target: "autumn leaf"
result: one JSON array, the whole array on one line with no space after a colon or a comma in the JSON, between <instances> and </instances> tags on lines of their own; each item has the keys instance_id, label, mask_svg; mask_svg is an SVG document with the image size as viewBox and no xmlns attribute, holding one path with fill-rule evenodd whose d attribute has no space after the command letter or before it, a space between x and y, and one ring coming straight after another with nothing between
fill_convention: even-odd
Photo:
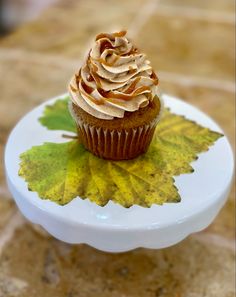
<instances>
[{"instance_id":1,"label":"autumn leaf","mask_svg":"<svg viewBox=\"0 0 236 297\"><path fill-rule=\"evenodd\" d=\"M156 204L160 205L166 202L180 202L180 197L174 183L174 176L193 172L190 162L197 159L197 154L206 150L222 135L201 126L181 116L173 114L169 110L165 110L164 115L156 130L152 143L147 153L135 159L126 161L110 161L101 159L88 152L77 140L64 143L45 143L39 146L35 146L21 155L21 161L19 173L26 181L30 190L37 192L42 199L49 199L62 205L66 204L78 196L83 199L87 198L91 201L101 206L105 205L111 200L125 207L129 207L135 204L146 207ZM39 121L49 129L63 130L74 132L75 128L70 115L67 111L68 99L66 98L47 108Z\"/></svg>"},{"instance_id":2,"label":"autumn leaf","mask_svg":"<svg viewBox=\"0 0 236 297\"><path fill-rule=\"evenodd\" d=\"M45 109L42 117L39 118L40 123L44 126L48 128L50 130L62 130L72 132L76 132L76 127L74 121L70 115L68 108L68 98L58 99L53 105L47 105Z\"/></svg>"}]
</instances>

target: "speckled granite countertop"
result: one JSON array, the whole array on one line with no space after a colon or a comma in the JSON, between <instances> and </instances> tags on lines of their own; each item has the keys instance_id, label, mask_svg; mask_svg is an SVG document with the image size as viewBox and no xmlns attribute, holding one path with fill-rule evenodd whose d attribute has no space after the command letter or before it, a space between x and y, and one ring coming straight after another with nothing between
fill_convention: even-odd
<instances>
[{"instance_id":1,"label":"speckled granite countertop","mask_svg":"<svg viewBox=\"0 0 236 297\"><path fill-rule=\"evenodd\" d=\"M36 21L26 24L10 35L0 41L0 88L1 92L0 107L0 152L2 156L7 136L12 128L22 115L47 98L65 92L65 87L71 74L76 70L91 39L97 32L123 28L128 28L136 44L147 53L159 75L162 88L165 92L178 96L202 109L215 119L224 128L233 145L235 128L234 49L234 0L161 0L157 1L139 0L113 0L109 1L63 0L43 13ZM191 236L178 245L160 251L140 249L122 254L106 254L84 245L71 246L51 238L22 218L11 199L4 180L3 167L1 162L0 175L0 297L18 296L23 297L107 297L231 297L235 296L234 269L234 241L235 219L234 190L232 190L227 203L213 224L203 232Z\"/></svg>"}]
</instances>

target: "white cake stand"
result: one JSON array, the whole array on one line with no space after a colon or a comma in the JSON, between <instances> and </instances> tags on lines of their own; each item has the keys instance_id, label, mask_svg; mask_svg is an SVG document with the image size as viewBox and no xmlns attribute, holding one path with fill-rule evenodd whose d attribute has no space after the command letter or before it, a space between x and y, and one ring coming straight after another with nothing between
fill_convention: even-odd
<instances>
[{"instance_id":1,"label":"white cake stand","mask_svg":"<svg viewBox=\"0 0 236 297\"><path fill-rule=\"evenodd\" d=\"M229 192L233 174L234 166L232 150L226 137L222 137L212 146L208 152L200 154L199 159L191 164L196 171L191 174L185 174L175 178L175 183L182 198L181 203L169 203L162 206L154 205L150 208L144 208L136 205L127 209L110 201L105 207L101 207L87 200L83 200L78 197L64 207L48 200L43 200L38 197L37 193L28 191L26 182L18 175L20 154L35 145L40 145L44 142L61 142L68 141L61 137L62 131L50 131L39 124L38 119L42 114L45 105L54 103L58 98L54 98L36 108L28 114L19 122L10 135L6 148L5 157L6 174L9 188L21 212L32 222L40 225L56 238L69 243L86 243L100 250L112 252L119 252L131 250L138 247L155 248L163 248L178 243L191 233L199 231L207 227L213 220L226 201ZM218 125L206 115L194 107L178 99L164 95L165 106L170 107L173 113L184 115L188 118L215 131L222 132Z\"/></svg>"}]
</instances>

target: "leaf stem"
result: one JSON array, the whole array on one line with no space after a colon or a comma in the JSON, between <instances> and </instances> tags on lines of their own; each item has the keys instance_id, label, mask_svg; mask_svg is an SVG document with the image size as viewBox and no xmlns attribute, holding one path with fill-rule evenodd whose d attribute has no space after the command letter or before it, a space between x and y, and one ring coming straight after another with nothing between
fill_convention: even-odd
<instances>
[{"instance_id":1,"label":"leaf stem","mask_svg":"<svg viewBox=\"0 0 236 297\"><path fill-rule=\"evenodd\" d=\"M62 134L63 139L64 138L71 139L76 139L79 137L76 136L64 134Z\"/></svg>"}]
</instances>

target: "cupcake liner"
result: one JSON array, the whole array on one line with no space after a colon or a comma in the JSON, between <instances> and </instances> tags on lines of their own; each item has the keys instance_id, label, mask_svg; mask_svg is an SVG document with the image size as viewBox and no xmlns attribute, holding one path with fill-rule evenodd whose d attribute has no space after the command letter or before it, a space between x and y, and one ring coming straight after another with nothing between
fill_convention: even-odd
<instances>
[{"instance_id":1,"label":"cupcake liner","mask_svg":"<svg viewBox=\"0 0 236 297\"><path fill-rule=\"evenodd\" d=\"M131 159L136 157L141 154L147 151L149 145L152 139L153 135L156 125L156 121L151 122L150 124L141 126L137 128L119 130L110 130L106 128L92 126L92 125L85 123L81 120L77 119L78 136L80 140L87 149L95 155L104 159L119 160Z\"/></svg>"},{"instance_id":2,"label":"cupcake liner","mask_svg":"<svg viewBox=\"0 0 236 297\"><path fill-rule=\"evenodd\" d=\"M100 158L114 160L126 160L134 158L146 152L151 142L156 126L160 119L163 111L163 99L159 97L161 105L160 111L157 117L149 122L145 124L135 128L121 129L112 129L93 125L84 121L84 120L74 113L72 103L69 104L69 109L76 123L78 132L78 137L80 141L85 147L89 151Z\"/></svg>"}]
</instances>

